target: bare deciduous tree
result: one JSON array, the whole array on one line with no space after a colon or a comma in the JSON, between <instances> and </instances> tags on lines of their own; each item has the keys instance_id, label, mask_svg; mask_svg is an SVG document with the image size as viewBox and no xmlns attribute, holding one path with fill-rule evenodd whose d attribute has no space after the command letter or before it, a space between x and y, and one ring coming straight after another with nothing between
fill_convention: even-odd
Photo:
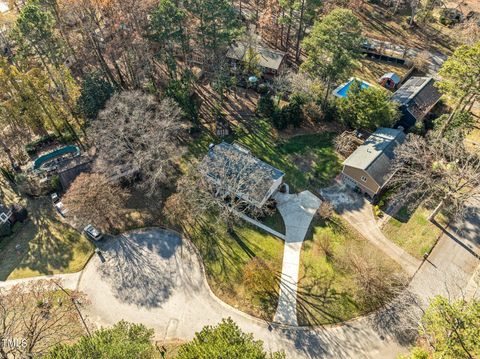
<instances>
[{"instance_id":1,"label":"bare deciduous tree","mask_svg":"<svg viewBox=\"0 0 480 359\"><path fill-rule=\"evenodd\" d=\"M298 92L310 95L314 93L319 84L314 81L303 72L296 72L289 70L284 71L274 78L273 83L273 87L274 91L283 94L289 92Z\"/></svg>"},{"instance_id":2,"label":"bare deciduous tree","mask_svg":"<svg viewBox=\"0 0 480 359\"><path fill-rule=\"evenodd\" d=\"M425 50L424 50L420 52L412 59L412 62L415 67L416 68L421 71L426 72L428 71L428 67L431 62L431 56L429 52Z\"/></svg>"},{"instance_id":3,"label":"bare deciduous tree","mask_svg":"<svg viewBox=\"0 0 480 359\"><path fill-rule=\"evenodd\" d=\"M380 255L353 245L346 247L345 251L339 254L339 260L343 267L352 273L354 281L359 289L356 294L356 298L365 308L370 309L377 308L386 304L396 295L400 293L406 283L405 277L404 277L391 267L386 264Z\"/></svg>"},{"instance_id":4,"label":"bare deciduous tree","mask_svg":"<svg viewBox=\"0 0 480 359\"><path fill-rule=\"evenodd\" d=\"M1 344L10 343L11 345L0 345L0 354L2 358L13 357L29 358L41 355L57 344L73 340L84 334L78 307L86 303L85 296L75 290L67 293L59 292L60 287L58 282L41 280L25 284L19 284L7 289L0 290L0 339L6 339Z\"/></svg>"},{"instance_id":5,"label":"bare deciduous tree","mask_svg":"<svg viewBox=\"0 0 480 359\"><path fill-rule=\"evenodd\" d=\"M125 201L128 195L126 191L114 183L109 182L105 175L98 173L88 174L84 173L79 175L71 185L64 198L63 202L71 215L85 224L90 223L105 230L116 228L122 221L122 217Z\"/></svg>"},{"instance_id":6,"label":"bare deciduous tree","mask_svg":"<svg viewBox=\"0 0 480 359\"><path fill-rule=\"evenodd\" d=\"M233 231L233 226L240 213L247 213L251 216L257 216L268 212L267 206L259 206L271 185L268 169L255 158L240 151L217 146L215 152L211 152L196 166L191 168L187 174L179 180L178 187L179 194L183 200L187 202L191 212L200 214L209 213L215 213L215 217L226 224L229 231Z\"/></svg>"},{"instance_id":7,"label":"bare deciduous tree","mask_svg":"<svg viewBox=\"0 0 480 359\"><path fill-rule=\"evenodd\" d=\"M92 124L90 135L99 153L99 158L104 165L98 169L108 175L120 173L130 170L137 170L141 172L143 185L151 191L155 190L159 183L164 182L172 168L174 160L180 156L182 152L178 144L178 136L182 130L182 126L180 122L181 111L177 104L171 99L164 99L159 102L153 96L137 91L128 91L114 95L107 103L106 107L99 115L99 119Z\"/></svg>"},{"instance_id":8,"label":"bare deciduous tree","mask_svg":"<svg viewBox=\"0 0 480 359\"><path fill-rule=\"evenodd\" d=\"M341 134L335 137L334 142L333 140L335 150L339 153L345 157L347 157L363 142L351 132L346 131Z\"/></svg>"},{"instance_id":9,"label":"bare deciduous tree","mask_svg":"<svg viewBox=\"0 0 480 359\"><path fill-rule=\"evenodd\" d=\"M425 138L415 135L409 134L405 143L396 149L396 156L392 166L392 173L395 173L390 184L397 188L395 198L397 199L410 200L412 205L416 205L422 202L436 206L428 219L432 220L442 208L446 208L453 216L459 218L463 217L472 209L471 205L476 201L480 201L480 159L477 154L469 152L465 147L461 138L448 140L434 136L429 136Z\"/></svg>"},{"instance_id":10,"label":"bare deciduous tree","mask_svg":"<svg viewBox=\"0 0 480 359\"><path fill-rule=\"evenodd\" d=\"M327 220L332 218L334 214L334 209L332 204L331 203L331 202L324 200L321 204L318 210L317 211L317 215L321 218Z\"/></svg>"}]
</instances>

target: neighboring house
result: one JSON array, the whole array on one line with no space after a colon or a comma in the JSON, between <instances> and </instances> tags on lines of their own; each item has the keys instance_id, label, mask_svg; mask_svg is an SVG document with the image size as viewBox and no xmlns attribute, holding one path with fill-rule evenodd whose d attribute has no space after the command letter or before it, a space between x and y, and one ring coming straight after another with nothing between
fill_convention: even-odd
<instances>
[{"instance_id":1,"label":"neighboring house","mask_svg":"<svg viewBox=\"0 0 480 359\"><path fill-rule=\"evenodd\" d=\"M226 55L227 58L232 61L232 66L236 67L238 63L244 62L248 53L249 47L253 49L254 53L258 55L258 65L264 77L271 78L277 75L283 69L285 60L286 53L268 48L257 45L251 46L242 42L237 42L232 44Z\"/></svg>"},{"instance_id":2,"label":"neighboring house","mask_svg":"<svg viewBox=\"0 0 480 359\"><path fill-rule=\"evenodd\" d=\"M210 145L209 154L205 156L204 161L207 165L208 171L207 176L213 183L227 193L232 192L237 197L259 208L263 207L267 201L278 189L283 182L284 173L252 155L250 151L237 143L231 144L224 142L217 145Z\"/></svg>"},{"instance_id":3,"label":"neighboring house","mask_svg":"<svg viewBox=\"0 0 480 359\"><path fill-rule=\"evenodd\" d=\"M392 100L398 102L402 113L401 119L397 122L397 126L401 126L406 129L414 126L417 121L422 121L425 117L437 103L440 99L441 95L434 85L435 81L430 77L412 77L401 86L392 96Z\"/></svg>"},{"instance_id":4,"label":"neighboring house","mask_svg":"<svg viewBox=\"0 0 480 359\"><path fill-rule=\"evenodd\" d=\"M342 179L348 186L361 191L369 196L373 199L385 186L390 178L390 170L391 162L394 156L394 149L405 140L405 135L401 130L389 128L379 128L360 146L345 160L343 164Z\"/></svg>"}]
</instances>

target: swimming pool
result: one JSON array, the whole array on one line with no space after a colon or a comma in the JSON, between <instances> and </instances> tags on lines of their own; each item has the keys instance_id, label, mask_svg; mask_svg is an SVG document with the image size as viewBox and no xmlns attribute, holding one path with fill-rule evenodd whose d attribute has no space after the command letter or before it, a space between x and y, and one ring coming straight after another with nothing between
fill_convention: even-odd
<instances>
[{"instance_id":1,"label":"swimming pool","mask_svg":"<svg viewBox=\"0 0 480 359\"><path fill-rule=\"evenodd\" d=\"M60 157L64 157L68 155L75 157L80 155L80 149L76 146L71 145L62 147L50 152L40 156L35 160L32 166L33 170L38 170L44 165L55 159L59 159Z\"/></svg>"},{"instance_id":2,"label":"swimming pool","mask_svg":"<svg viewBox=\"0 0 480 359\"><path fill-rule=\"evenodd\" d=\"M368 83L362 80L354 78L350 78L349 81L337 87L333 92L334 95L340 98L344 98L348 96L348 92L351 86L354 81L359 81L360 83L360 87L361 89L365 89L371 87L371 84Z\"/></svg>"}]
</instances>

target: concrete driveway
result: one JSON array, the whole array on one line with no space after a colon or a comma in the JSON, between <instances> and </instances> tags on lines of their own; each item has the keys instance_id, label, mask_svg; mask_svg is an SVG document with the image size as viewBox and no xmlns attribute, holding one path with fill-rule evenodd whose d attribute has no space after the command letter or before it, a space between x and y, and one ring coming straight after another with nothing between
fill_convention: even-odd
<instances>
[{"instance_id":1,"label":"concrete driveway","mask_svg":"<svg viewBox=\"0 0 480 359\"><path fill-rule=\"evenodd\" d=\"M320 199L307 190L297 194L293 194L275 193L275 199L277 202L277 207L284 221L286 229L279 298L277 309L274 317L274 321L282 324L297 326L297 292L300 263L300 256L303 242L308 230L313 217L321 204Z\"/></svg>"},{"instance_id":2,"label":"concrete driveway","mask_svg":"<svg viewBox=\"0 0 480 359\"><path fill-rule=\"evenodd\" d=\"M337 184L333 186L319 190L322 197L331 202L337 212L370 242L375 245L390 257L402 266L402 267L411 277L416 272L422 262L415 258L387 238L378 227L377 223L374 217L371 204L366 199L350 190L343 184Z\"/></svg>"}]
</instances>

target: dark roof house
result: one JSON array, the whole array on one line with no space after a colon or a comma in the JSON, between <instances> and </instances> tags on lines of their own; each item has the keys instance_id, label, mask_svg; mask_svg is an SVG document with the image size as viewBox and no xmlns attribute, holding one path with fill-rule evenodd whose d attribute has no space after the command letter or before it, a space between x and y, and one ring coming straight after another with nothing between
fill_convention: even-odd
<instances>
[{"instance_id":1,"label":"dark roof house","mask_svg":"<svg viewBox=\"0 0 480 359\"><path fill-rule=\"evenodd\" d=\"M379 128L343 162L344 167L342 172L342 176L346 184L359 189L373 198L387 184L390 177L390 168L394 155L395 148L405 140L405 134L401 130L389 128Z\"/></svg>"},{"instance_id":2,"label":"dark roof house","mask_svg":"<svg viewBox=\"0 0 480 359\"><path fill-rule=\"evenodd\" d=\"M412 77L392 95L392 100L398 102L403 115L396 125L407 129L415 125L416 121L421 121L427 115L440 99L441 95L434 85L435 81L430 77Z\"/></svg>"},{"instance_id":3,"label":"dark roof house","mask_svg":"<svg viewBox=\"0 0 480 359\"><path fill-rule=\"evenodd\" d=\"M280 186L284 176L283 172L253 156L249 150L236 143L231 144L224 142L217 145L211 145L208 155L202 160L208 167L207 178L217 185L222 191L229 192L233 192L236 196L257 207L261 208Z\"/></svg>"},{"instance_id":4,"label":"dark roof house","mask_svg":"<svg viewBox=\"0 0 480 359\"><path fill-rule=\"evenodd\" d=\"M245 57L248 53L249 48L252 48L258 55L258 65L264 73L274 75L278 73L281 69L284 63L286 53L272 49L256 45L252 47L247 44L243 42L234 42L229 49L226 55L228 59L241 62L245 60Z\"/></svg>"}]
</instances>

